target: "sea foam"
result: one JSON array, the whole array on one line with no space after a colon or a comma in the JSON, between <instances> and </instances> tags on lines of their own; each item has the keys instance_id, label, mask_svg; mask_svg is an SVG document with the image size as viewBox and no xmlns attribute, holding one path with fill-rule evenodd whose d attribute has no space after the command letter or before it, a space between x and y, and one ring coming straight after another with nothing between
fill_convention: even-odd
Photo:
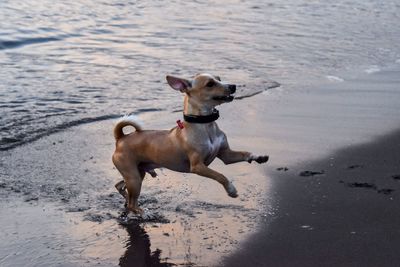
<instances>
[{"instance_id":1,"label":"sea foam","mask_svg":"<svg viewBox=\"0 0 400 267\"><path fill-rule=\"evenodd\" d=\"M337 82L343 82L344 80L345 79L336 76L330 75L326 75L328 76L324 76L330 81Z\"/></svg>"},{"instance_id":2,"label":"sea foam","mask_svg":"<svg viewBox=\"0 0 400 267\"><path fill-rule=\"evenodd\" d=\"M368 68L364 70L366 71L365 72L369 74L375 73L381 71L381 70L377 65L373 65Z\"/></svg>"}]
</instances>

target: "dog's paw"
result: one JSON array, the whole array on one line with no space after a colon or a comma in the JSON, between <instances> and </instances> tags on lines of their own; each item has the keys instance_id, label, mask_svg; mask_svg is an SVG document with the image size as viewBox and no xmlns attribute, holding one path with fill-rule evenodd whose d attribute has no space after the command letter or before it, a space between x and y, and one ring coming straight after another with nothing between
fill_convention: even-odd
<instances>
[{"instance_id":1,"label":"dog's paw","mask_svg":"<svg viewBox=\"0 0 400 267\"><path fill-rule=\"evenodd\" d=\"M259 156L251 155L249 159L248 158L248 162L251 163L253 160L260 164L263 163L267 162L269 160L269 156L265 155L266 156Z\"/></svg>"},{"instance_id":2,"label":"dog's paw","mask_svg":"<svg viewBox=\"0 0 400 267\"><path fill-rule=\"evenodd\" d=\"M229 182L228 187L226 189L227 192L230 197L234 198L238 197L238 195L237 191L235 187L232 183L233 182Z\"/></svg>"},{"instance_id":3,"label":"dog's paw","mask_svg":"<svg viewBox=\"0 0 400 267\"><path fill-rule=\"evenodd\" d=\"M139 216L142 216L144 214L144 210L138 207L136 207L132 209L129 209L130 211Z\"/></svg>"},{"instance_id":4,"label":"dog's paw","mask_svg":"<svg viewBox=\"0 0 400 267\"><path fill-rule=\"evenodd\" d=\"M260 163L264 163L268 161L269 160L269 156L258 156L255 160L256 162L262 164Z\"/></svg>"}]
</instances>

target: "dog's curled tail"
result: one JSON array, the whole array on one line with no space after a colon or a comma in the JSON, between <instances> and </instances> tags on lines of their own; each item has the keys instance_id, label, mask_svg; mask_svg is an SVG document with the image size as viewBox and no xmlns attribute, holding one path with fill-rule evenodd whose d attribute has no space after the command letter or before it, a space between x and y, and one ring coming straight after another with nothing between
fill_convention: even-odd
<instances>
[{"instance_id":1,"label":"dog's curled tail","mask_svg":"<svg viewBox=\"0 0 400 267\"><path fill-rule=\"evenodd\" d=\"M137 132L139 132L143 130L143 129L140 123L135 116L131 115L129 116L125 116L121 118L117 121L117 123L114 128L114 136L116 140L117 141L125 135L123 132L123 128L127 126L133 126Z\"/></svg>"}]
</instances>

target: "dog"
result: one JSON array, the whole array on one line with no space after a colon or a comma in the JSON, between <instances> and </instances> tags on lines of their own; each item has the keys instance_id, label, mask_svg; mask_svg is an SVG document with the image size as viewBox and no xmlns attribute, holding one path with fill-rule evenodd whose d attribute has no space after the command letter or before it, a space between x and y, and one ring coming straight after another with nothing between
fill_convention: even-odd
<instances>
[{"instance_id":1,"label":"dog","mask_svg":"<svg viewBox=\"0 0 400 267\"><path fill-rule=\"evenodd\" d=\"M177 172L192 173L212 179L220 183L230 197L234 198L238 196L235 186L222 174L208 167L208 166L216 157L220 159L226 164L230 164L242 161L264 163L268 161L269 156L256 156L249 152L231 150L225 133L220 130L216 122L220 114L215 108L216 106L233 101L236 90L236 85L223 83L219 77L208 74L199 74L190 80L167 75L166 80L172 88L185 94L183 114L184 122L177 121L178 125L170 130L144 130L136 120L130 117L125 117L119 120L114 129L114 136L116 140L116 148L112 158L114 164L124 179L115 185L117 189L126 200L127 208L131 212L142 214L142 210L138 205L138 199L145 174L149 173L153 178L157 175L154 169L164 167ZM126 126L134 126L135 132L125 135L122 129Z\"/></svg>"}]
</instances>

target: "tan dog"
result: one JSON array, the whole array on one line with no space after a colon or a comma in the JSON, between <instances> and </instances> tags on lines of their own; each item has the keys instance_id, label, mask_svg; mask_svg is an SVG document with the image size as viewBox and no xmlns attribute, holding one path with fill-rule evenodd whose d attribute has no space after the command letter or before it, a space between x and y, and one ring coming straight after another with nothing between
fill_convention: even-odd
<instances>
[{"instance_id":1,"label":"tan dog","mask_svg":"<svg viewBox=\"0 0 400 267\"><path fill-rule=\"evenodd\" d=\"M180 172L193 173L210 178L218 182L223 186L230 197L237 197L237 190L225 176L207 167L216 157L222 160L225 164L229 164L243 161L263 163L268 161L268 156L256 156L248 152L232 151L228 144L226 135L220 130L215 121L219 116L215 106L232 101L237 86L222 83L218 77L207 74L199 74L191 81L171 76L165 77L172 88L185 94L184 105L184 117L185 121L169 131L143 130L138 123L129 117L122 118L114 128L114 134L116 141L116 148L112 158L114 164L122 175L125 180L116 184L116 188L127 199L127 208L136 213L143 212L138 206L138 198L141 190L142 182L146 172L156 177L154 169L163 167ZM132 126L137 130L131 134L125 135L122 129L126 126Z\"/></svg>"}]
</instances>

